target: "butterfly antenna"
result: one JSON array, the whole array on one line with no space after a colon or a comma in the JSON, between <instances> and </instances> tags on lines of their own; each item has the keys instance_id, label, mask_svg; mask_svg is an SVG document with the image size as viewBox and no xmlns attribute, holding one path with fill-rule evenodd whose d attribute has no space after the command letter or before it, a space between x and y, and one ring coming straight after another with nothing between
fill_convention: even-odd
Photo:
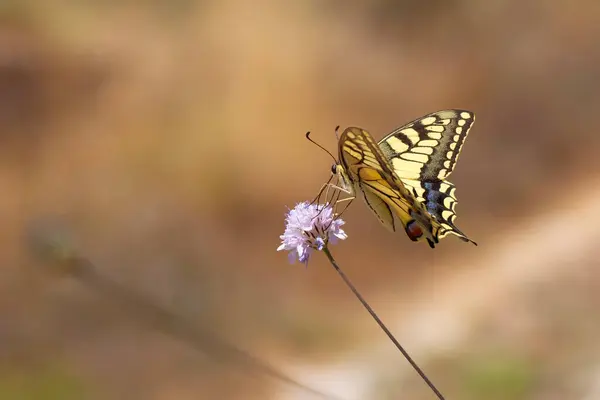
<instances>
[{"instance_id":1,"label":"butterfly antenna","mask_svg":"<svg viewBox=\"0 0 600 400\"><path fill-rule=\"evenodd\" d=\"M311 142L323 150L328 154L329 154L332 159L337 163L337 159L333 156L333 154L324 147L315 141L311 138L310 137L310 132L309 130L306 134L306 138ZM336 131L337 133L337 128Z\"/></svg>"}]
</instances>

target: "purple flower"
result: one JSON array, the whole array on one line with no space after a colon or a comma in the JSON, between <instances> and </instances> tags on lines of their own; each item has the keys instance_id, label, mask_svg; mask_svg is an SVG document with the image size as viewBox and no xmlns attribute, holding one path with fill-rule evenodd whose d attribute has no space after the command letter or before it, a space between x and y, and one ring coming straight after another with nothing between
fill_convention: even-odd
<instances>
[{"instance_id":1,"label":"purple flower","mask_svg":"<svg viewBox=\"0 0 600 400\"><path fill-rule=\"evenodd\" d=\"M335 217L332 207L328 204L310 204L307 202L303 202L296 205L293 209L289 211L286 217L286 226L284 234L280 236L282 242L277 251L285 250L290 252L288 257L291 263L295 262L296 258L307 266L308 261L313 249L321 250L329 243L335 244L338 239L346 239L347 235L340 227L344 224L343 220Z\"/></svg>"}]
</instances>

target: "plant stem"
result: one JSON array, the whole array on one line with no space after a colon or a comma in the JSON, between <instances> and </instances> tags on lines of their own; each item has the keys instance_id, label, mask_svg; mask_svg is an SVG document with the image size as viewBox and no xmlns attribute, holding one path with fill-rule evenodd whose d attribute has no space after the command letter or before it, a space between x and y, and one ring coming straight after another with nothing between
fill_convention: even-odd
<instances>
[{"instance_id":1,"label":"plant stem","mask_svg":"<svg viewBox=\"0 0 600 400\"><path fill-rule=\"evenodd\" d=\"M446 400L440 392L415 362L390 331L358 291L346 275L341 269L331 254L327 246L322 249L332 265L350 289L375 321L406 359L425 382L436 395L439 400Z\"/></svg>"}]
</instances>

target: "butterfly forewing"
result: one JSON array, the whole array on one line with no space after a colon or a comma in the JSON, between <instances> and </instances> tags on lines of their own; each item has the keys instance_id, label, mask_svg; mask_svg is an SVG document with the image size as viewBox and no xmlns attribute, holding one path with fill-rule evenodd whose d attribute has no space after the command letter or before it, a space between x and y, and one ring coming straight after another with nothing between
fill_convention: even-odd
<instances>
[{"instance_id":1,"label":"butterfly forewing","mask_svg":"<svg viewBox=\"0 0 600 400\"><path fill-rule=\"evenodd\" d=\"M384 154L389 160L399 177L424 181L435 180L444 180L452 173L464 142L474 121L474 114L464 110L445 110L429 114L394 130L379 142L379 146Z\"/></svg>"}]
</instances>

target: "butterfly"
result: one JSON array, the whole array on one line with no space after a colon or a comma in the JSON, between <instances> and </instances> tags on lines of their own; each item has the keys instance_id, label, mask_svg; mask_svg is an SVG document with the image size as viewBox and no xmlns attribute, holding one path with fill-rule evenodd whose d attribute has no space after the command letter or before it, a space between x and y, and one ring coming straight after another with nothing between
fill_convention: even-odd
<instances>
[{"instance_id":1,"label":"butterfly","mask_svg":"<svg viewBox=\"0 0 600 400\"><path fill-rule=\"evenodd\" d=\"M377 143L366 129L351 127L344 130L338 141L339 157L332 167L332 174L337 177L337 185L328 184L350 195L345 200L351 201L360 195L370 209L384 226L393 232L399 229L398 221L412 241L426 240L432 249L441 238L450 234L455 235L466 242L476 243L467 237L454 223L456 216L455 209L457 202L455 186L446 179L453 171L462 147L475 118L471 111L451 109L428 114L394 130Z\"/></svg>"}]
</instances>

